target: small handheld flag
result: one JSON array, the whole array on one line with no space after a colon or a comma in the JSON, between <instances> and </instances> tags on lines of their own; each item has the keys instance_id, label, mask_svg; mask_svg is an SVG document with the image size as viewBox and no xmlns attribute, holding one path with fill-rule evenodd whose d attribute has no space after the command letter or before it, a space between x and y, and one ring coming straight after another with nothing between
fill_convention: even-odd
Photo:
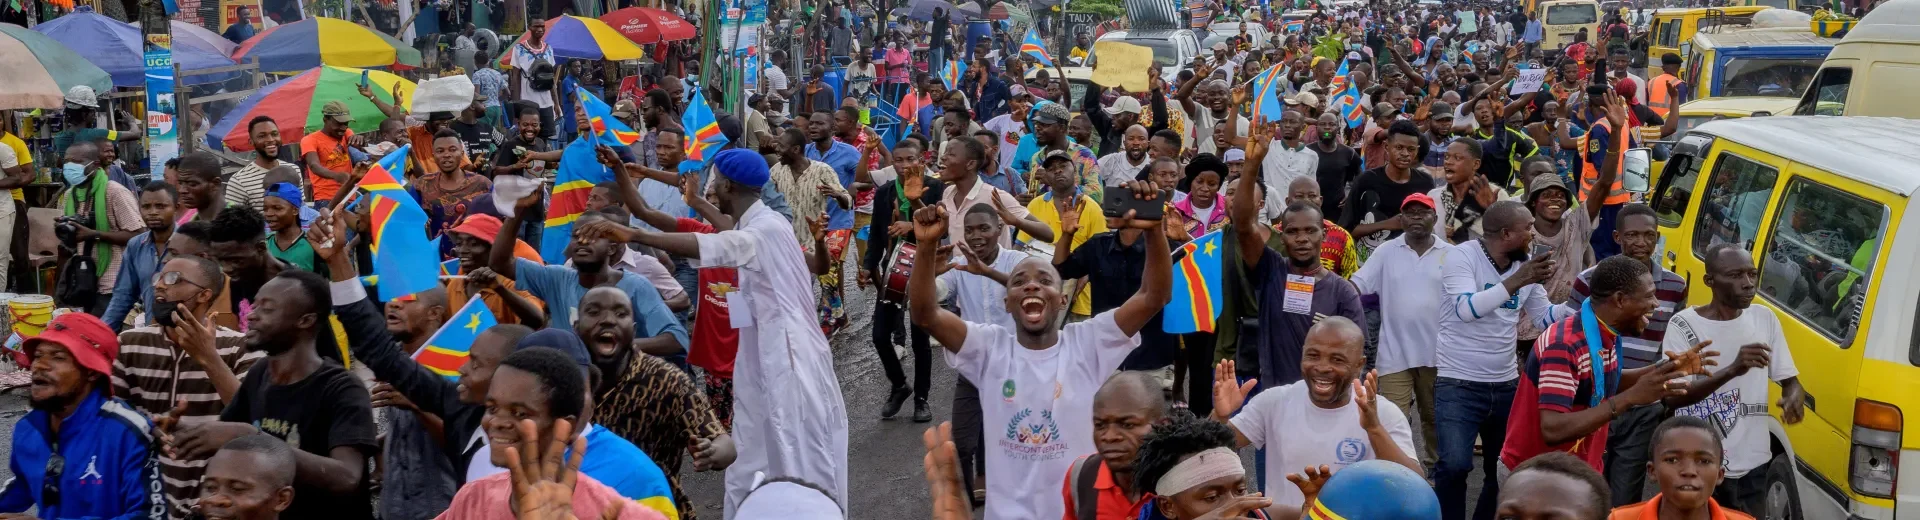
<instances>
[{"instance_id":1,"label":"small handheld flag","mask_svg":"<svg viewBox=\"0 0 1920 520\"><path fill-rule=\"evenodd\" d=\"M1358 101L1359 95L1356 85L1349 84L1339 97L1344 103L1341 113L1341 116L1347 124L1348 128L1356 128L1365 123L1365 116Z\"/></svg>"},{"instance_id":2,"label":"small handheld flag","mask_svg":"<svg viewBox=\"0 0 1920 520\"><path fill-rule=\"evenodd\" d=\"M1035 28L1030 28L1023 41L1020 50L1024 54L1034 58L1040 65L1053 68L1054 64L1043 42L1040 38Z\"/></svg>"},{"instance_id":3,"label":"small handheld flag","mask_svg":"<svg viewBox=\"0 0 1920 520\"><path fill-rule=\"evenodd\" d=\"M1284 111L1284 106L1279 98L1278 89L1280 82L1275 80L1285 77L1283 65L1277 63L1256 76L1251 84L1255 97L1252 102L1251 115L1254 120L1261 123L1279 121Z\"/></svg>"},{"instance_id":4,"label":"small handheld flag","mask_svg":"<svg viewBox=\"0 0 1920 520\"><path fill-rule=\"evenodd\" d=\"M684 145L685 157L677 169L682 173L698 171L704 168L706 164L729 140L720 130L717 124L717 119L699 89L696 89L686 112L682 117L682 126L685 131Z\"/></svg>"},{"instance_id":5,"label":"small handheld flag","mask_svg":"<svg viewBox=\"0 0 1920 520\"><path fill-rule=\"evenodd\" d=\"M362 179L360 186L371 197L370 218L370 246L373 261L372 274L380 299L388 300L438 287L438 245L426 238L427 214L397 180L403 177L405 161L409 155L410 144L379 160Z\"/></svg>"},{"instance_id":6,"label":"small handheld flag","mask_svg":"<svg viewBox=\"0 0 1920 520\"><path fill-rule=\"evenodd\" d=\"M549 264L560 264L566 261L566 248L573 240L571 233L573 222L586 211L588 196L594 186L614 179L614 173L597 159L593 139L575 138L564 150L557 170L548 205L547 217L539 246L540 256ZM705 105L696 98L695 103L699 106Z\"/></svg>"},{"instance_id":7,"label":"small handheld flag","mask_svg":"<svg viewBox=\"0 0 1920 520\"><path fill-rule=\"evenodd\" d=\"M612 109L602 100L586 90L576 87L576 94L588 119L588 123L593 135L599 143L609 146L628 146L641 140L641 134L635 131L629 126L612 115Z\"/></svg>"},{"instance_id":8,"label":"small handheld flag","mask_svg":"<svg viewBox=\"0 0 1920 520\"><path fill-rule=\"evenodd\" d=\"M460 258L454 258L441 262L440 267L442 276L454 276L460 274Z\"/></svg>"},{"instance_id":9,"label":"small handheld flag","mask_svg":"<svg viewBox=\"0 0 1920 520\"><path fill-rule=\"evenodd\" d=\"M958 90L962 76L966 73L967 65L958 60L949 59L945 67L943 67L939 74L940 79L948 90Z\"/></svg>"},{"instance_id":10,"label":"small handheld flag","mask_svg":"<svg viewBox=\"0 0 1920 520\"><path fill-rule=\"evenodd\" d=\"M1163 331L1172 334L1195 332L1213 332L1222 306L1224 292L1222 274L1224 247L1224 230L1216 230L1184 245L1178 250L1186 255L1175 263L1171 299L1163 311Z\"/></svg>"},{"instance_id":11,"label":"small handheld flag","mask_svg":"<svg viewBox=\"0 0 1920 520\"><path fill-rule=\"evenodd\" d=\"M459 311L428 339L424 345L414 353L413 359L424 367L449 379L457 378L461 366L465 364L469 356L471 347L479 333L497 324L496 317L476 294Z\"/></svg>"}]
</instances>

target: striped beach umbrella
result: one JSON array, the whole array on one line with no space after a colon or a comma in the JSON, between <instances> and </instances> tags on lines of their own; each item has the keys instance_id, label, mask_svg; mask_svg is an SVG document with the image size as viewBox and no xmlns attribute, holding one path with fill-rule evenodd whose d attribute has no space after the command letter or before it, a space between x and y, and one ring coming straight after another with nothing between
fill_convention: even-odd
<instances>
[{"instance_id":1,"label":"striped beach umbrella","mask_svg":"<svg viewBox=\"0 0 1920 520\"><path fill-rule=\"evenodd\" d=\"M63 108L65 92L75 86L86 85L98 92L107 92L114 86L108 73L65 46L41 33L14 24L0 23L0 69L7 72L0 75L0 110L44 108Z\"/></svg>"},{"instance_id":2,"label":"striped beach umbrella","mask_svg":"<svg viewBox=\"0 0 1920 520\"><path fill-rule=\"evenodd\" d=\"M557 58L622 61L642 59L643 50L625 35L599 19L579 16L563 15L546 21L544 40ZM509 47L509 52L503 53L500 59L501 64L509 63L512 53ZM523 33L515 44L526 42L531 33Z\"/></svg>"},{"instance_id":3,"label":"striped beach umbrella","mask_svg":"<svg viewBox=\"0 0 1920 520\"><path fill-rule=\"evenodd\" d=\"M364 72L375 96L391 104L392 87L399 84L403 98L412 99L415 84L391 73L375 70L323 66L269 85L244 99L226 116L211 127L208 134L213 148L234 151L250 151L246 123L258 116L268 116L274 119L286 144L296 142L308 133L321 130L321 107L328 101L338 100L346 103L355 118L349 128L358 134L374 131L385 117L374 104L359 94L358 89Z\"/></svg>"},{"instance_id":4,"label":"striped beach umbrella","mask_svg":"<svg viewBox=\"0 0 1920 520\"><path fill-rule=\"evenodd\" d=\"M310 69L320 66L404 69L422 66L422 56L418 50L384 33L340 19L319 17L273 27L259 33L234 49L232 57L238 61L244 61L249 57L258 58L262 72L291 73Z\"/></svg>"}]
</instances>

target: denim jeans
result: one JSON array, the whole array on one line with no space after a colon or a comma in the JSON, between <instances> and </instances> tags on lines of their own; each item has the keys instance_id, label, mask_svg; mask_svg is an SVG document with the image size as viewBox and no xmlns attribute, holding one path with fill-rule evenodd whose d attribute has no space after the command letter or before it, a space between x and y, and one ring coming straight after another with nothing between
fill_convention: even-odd
<instances>
[{"instance_id":1,"label":"denim jeans","mask_svg":"<svg viewBox=\"0 0 1920 520\"><path fill-rule=\"evenodd\" d=\"M1440 501L1443 520L1463 520L1467 518L1466 488L1471 469L1475 437L1480 438L1482 448L1483 485L1473 520L1487 520L1491 518L1497 505L1499 486L1498 469L1501 464L1499 454L1503 445L1506 426L1518 379L1503 382L1485 383L1438 377L1434 389L1438 461L1435 471L1435 491Z\"/></svg>"}]
</instances>

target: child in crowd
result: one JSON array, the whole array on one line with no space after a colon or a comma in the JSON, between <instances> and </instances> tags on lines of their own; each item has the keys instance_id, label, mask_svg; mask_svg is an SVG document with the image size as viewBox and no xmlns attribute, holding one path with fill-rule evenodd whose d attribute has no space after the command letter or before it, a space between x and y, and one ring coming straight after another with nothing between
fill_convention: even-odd
<instances>
[{"instance_id":1,"label":"child in crowd","mask_svg":"<svg viewBox=\"0 0 1920 520\"><path fill-rule=\"evenodd\" d=\"M1722 463L1723 447L1720 435L1713 425L1700 418L1682 415L1667 419L1654 430L1648 472L1660 487L1660 493L1647 501L1614 509L1608 520L1656 520L1660 519L1695 520L1752 520L1754 516L1722 507L1711 497L1725 475Z\"/></svg>"}]
</instances>

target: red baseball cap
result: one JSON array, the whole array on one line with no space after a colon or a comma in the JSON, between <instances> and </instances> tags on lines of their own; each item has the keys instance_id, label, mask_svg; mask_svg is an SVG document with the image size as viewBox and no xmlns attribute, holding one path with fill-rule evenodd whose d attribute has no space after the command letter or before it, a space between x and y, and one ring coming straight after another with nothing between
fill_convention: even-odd
<instances>
[{"instance_id":1,"label":"red baseball cap","mask_svg":"<svg viewBox=\"0 0 1920 520\"><path fill-rule=\"evenodd\" d=\"M33 352L39 344L49 342L66 348L79 365L107 376L112 375L112 363L116 358L120 346L116 336L106 324L94 316L80 312L70 312L54 318L41 334L24 340L19 351L14 352L16 362L23 366L31 365Z\"/></svg>"},{"instance_id":2,"label":"red baseball cap","mask_svg":"<svg viewBox=\"0 0 1920 520\"><path fill-rule=\"evenodd\" d=\"M495 239L503 224L499 219L490 215L476 213L468 215L450 231L464 233L491 244Z\"/></svg>"},{"instance_id":3,"label":"red baseball cap","mask_svg":"<svg viewBox=\"0 0 1920 520\"><path fill-rule=\"evenodd\" d=\"M1403 209L1409 205L1417 203L1424 205L1430 209L1437 208L1431 197L1423 193L1413 193L1405 198L1400 207Z\"/></svg>"}]
</instances>

